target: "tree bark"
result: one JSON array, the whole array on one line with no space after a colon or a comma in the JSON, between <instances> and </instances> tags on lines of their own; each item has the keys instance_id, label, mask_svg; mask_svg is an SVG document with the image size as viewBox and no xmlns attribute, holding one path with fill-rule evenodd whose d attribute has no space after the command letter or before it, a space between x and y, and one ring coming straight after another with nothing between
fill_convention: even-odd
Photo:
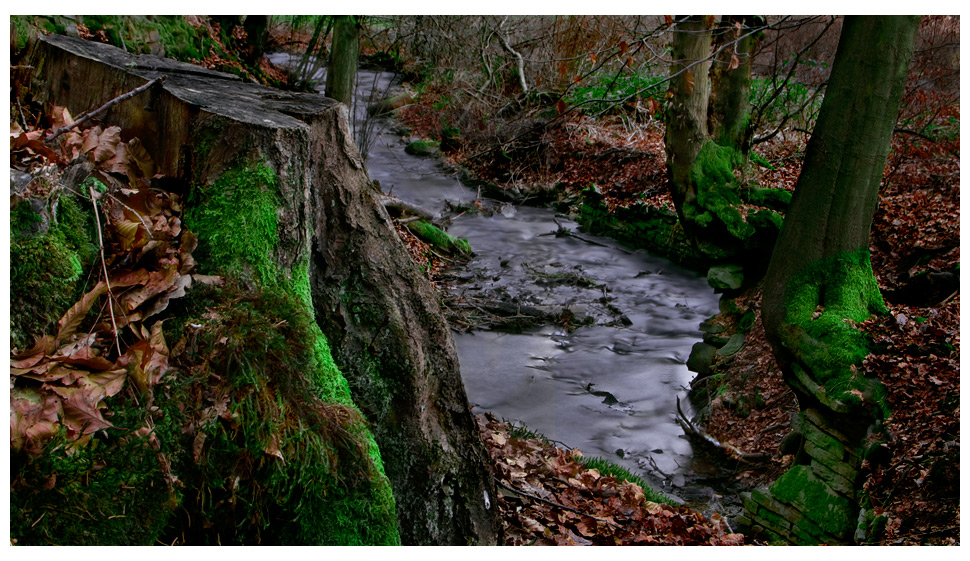
<instances>
[{"instance_id":1,"label":"tree bark","mask_svg":"<svg viewBox=\"0 0 970 561\"><path fill-rule=\"evenodd\" d=\"M334 125L317 129L324 134L311 137L318 164L314 258L311 264L311 288L320 326L331 342L335 359L348 379L354 399L370 421L395 492L402 543L416 545L445 544L498 544L500 531L494 507L495 488L487 468L488 458L465 394L453 341L432 289L408 255L383 207L381 192L370 183L347 126L346 114L329 116Z\"/></svg>"},{"instance_id":2,"label":"tree bark","mask_svg":"<svg viewBox=\"0 0 970 561\"><path fill-rule=\"evenodd\" d=\"M269 26L270 16L264 15L247 15L243 25L246 32L249 49L245 56L246 62L251 65L256 64L263 57L269 37Z\"/></svg>"},{"instance_id":3,"label":"tree bark","mask_svg":"<svg viewBox=\"0 0 970 561\"><path fill-rule=\"evenodd\" d=\"M343 103L351 109L358 62L359 44L359 30L355 16L337 16L334 27L332 52L326 80L325 95Z\"/></svg>"},{"instance_id":4,"label":"tree bark","mask_svg":"<svg viewBox=\"0 0 970 561\"><path fill-rule=\"evenodd\" d=\"M722 30L715 42L715 49L730 41L737 40L735 44L727 47L717 56L711 67L711 92L708 116L708 126L711 137L720 145L734 147L744 155L749 151L751 132L749 128L751 105L749 99L753 56L758 43L757 36L750 34L754 21L754 16L723 16L720 25Z\"/></svg>"},{"instance_id":5,"label":"tree bark","mask_svg":"<svg viewBox=\"0 0 970 561\"><path fill-rule=\"evenodd\" d=\"M841 254L864 252L864 258L851 266L863 270L835 272L818 286L813 303L822 306L830 305L841 278L857 273L872 280L868 264L869 233L894 125L913 48L918 21L916 17L846 17L833 69L817 124L807 148L805 162L767 273L764 300L764 324L780 363L787 364L799 359L799 344L786 335L794 324L803 323L804 318L795 318L792 299L798 287L792 285L792 279L812 265ZM859 284L852 295L866 304L866 311L881 307L872 291L873 281Z\"/></svg>"},{"instance_id":6,"label":"tree bark","mask_svg":"<svg viewBox=\"0 0 970 561\"><path fill-rule=\"evenodd\" d=\"M707 125L708 95L708 73L711 62L702 60L709 56L711 47L711 30L703 16L692 16L686 20L678 23L673 34L673 61L669 72L675 77L670 81L669 92L670 101L665 138L667 157L666 163L670 182L671 194L681 222L687 228L690 221L685 218L684 211L685 205L697 202L696 189L692 189L690 171L703 144L709 137Z\"/></svg>"},{"instance_id":7,"label":"tree bark","mask_svg":"<svg viewBox=\"0 0 970 561\"><path fill-rule=\"evenodd\" d=\"M491 504L497 499L485 449L463 388L455 349L433 291L408 256L380 200L380 191L371 186L348 129L346 106L316 94L284 92L240 81L237 77L153 56L134 56L107 45L52 34L39 40L33 64L41 80L31 86L35 99L68 106L75 115L163 74L167 76L154 99L152 89L107 109L102 123L121 126L143 140L161 174L199 187L219 183L227 169L242 161L271 168L276 178L277 225L271 260L284 282L307 287L318 322L342 371L332 375L332 390L355 404L366 415L380 450L378 477L366 490L383 491L385 503L369 498L350 505L371 511L395 502L381 520L361 517L342 521L343 526L369 526L356 537L358 542L392 543L398 538L409 544L498 544L501 529ZM330 518L341 511L320 509L320 518ZM259 273L259 267L243 267L242 272ZM320 526L320 533L335 532L335 528ZM340 534L353 544L353 532Z\"/></svg>"},{"instance_id":8,"label":"tree bark","mask_svg":"<svg viewBox=\"0 0 970 561\"><path fill-rule=\"evenodd\" d=\"M830 80L792 201L770 262L764 285L763 321L770 344L787 381L797 394L800 412L793 421L794 433L801 441L792 466L767 490L755 490L745 503L747 526L762 527L792 543L845 543L866 540L867 519L860 515L859 482L865 442L880 432L872 430L874 421L891 413L879 380L867 377L861 366L868 353L866 336L853 325L885 310L869 260L869 233L920 18L905 16L846 17ZM778 525L779 516L788 522Z\"/></svg>"}]
</instances>

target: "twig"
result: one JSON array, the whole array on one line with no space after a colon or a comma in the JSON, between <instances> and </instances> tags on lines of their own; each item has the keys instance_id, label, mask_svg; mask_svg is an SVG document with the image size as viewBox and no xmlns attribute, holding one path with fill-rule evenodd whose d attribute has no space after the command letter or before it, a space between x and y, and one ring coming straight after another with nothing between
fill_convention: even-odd
<instances>
[{"instance_id":1,"label":"twig","mask_svg":"<svg viewBox=\"0 0 970 561\"><path fill-rule=\"evenodd\" d=\"M745 452L738 448L730 444L721 442L694 425L686 416L681 409L679 396L677 398L676 406L678 415L677 419L688 435L697 437L720 451L725 452L738 458L742 463L755 464L763 464L771 458L765 454Z\"/></svg>"},{"instance_id":2,"label":"twig","mask_svg":"<svg viewBox=\"0 0 970 561\"><path fill-rule=\"evenodd\" d=\"M143 216L137 211L116 197L107 192L107 195L120 204L129 210L137 216L145 228L148 235L150 239L154 240L151 226Z\"/></svg>"},{"instance_id":3,"label":"twig","mask_svg":"<svg viewBox=\"0 0 970 561\"><path fill-rule=\"evenodd\" d=\"M608 520L594 516L571 507L530 494L507 485L497 478L493 478L499 486L519 495L530 499L536 501L566 510L607 524L618 530L626 531L626 529Z\"/></svg>"},{"instance_id":4,"label":"twig","mask_svg":"<svg viewBox=\"0 0 970 561\"><path fill-rule=\"evenodd\" d=\"M107 288L110 318L112 322L117 351L120 357L122 354L118 332L118 330L113 311L113 296L109 281L109 277L105 262L103 238L98 213L95 195L93 187L89 185L89 192L94 209L95 217L95 221L97 228L99 241L101 261L103 270L105 277L105 283Z\"/></svg>"},{"instance_id":5,"label":"twig","mask_svg":"<svg viewBox=\"0 0 970 561\"><path fill-rule=\"evenodd\" d=\"M133 97L166 79L167 75L161 75L145 84L111 100L100 107L94 110L84 114L72 123L58 129L53 132L45 139L45 143L49 143L59 136L95 116L103 112L112 106Z\"/></svg>"}]
</instances>

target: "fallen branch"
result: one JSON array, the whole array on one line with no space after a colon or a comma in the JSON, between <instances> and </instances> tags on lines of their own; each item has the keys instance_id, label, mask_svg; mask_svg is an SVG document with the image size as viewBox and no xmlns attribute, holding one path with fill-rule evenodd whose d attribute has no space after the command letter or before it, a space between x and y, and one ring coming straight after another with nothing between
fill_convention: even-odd
<instances>
[{"instance_id":1,"label":"fallen branch","mask_svg":"<svg viewBox=\"0 0 970 561\"><path fill-rule=\"evenodd\" d=\"M415 215L430 221L435 220L434 213L422 207L407 202L400 199L390 197L385 195L380 195L379 202L387 209L395 209Z\"/></svg>"},{"instance_id":2,"label":"fallen branch","mask_svg":"<svg viewBox=\"0 0 970 561\"><path fill-rule=\"evenodd\" d=\"M735 457L743 463L754 464L761 464L771 459L768 455L760 453L747 453L730 444L720 442L716 439L697 427L686 417L681 408L679 396L677 399L676 405L677 409L677 420L688 435L693 436L702 440L720 451L725 452Z\"/></svg>"},{"instance_id":3,"label":"fallen branch","mask_svg":"<svg viewBox=\"0 0 970 561\"><path fill-rule=\"evenodd\" d=\"M112 323L115 341L119 357L122 355L117 325L113 311L113 296L110 285L108 271L106 267L104 252L104 245L100 222L98 215L97 205L93 186L89 186L89 192L94 209L95 217L95 221L97 228L99 241L101 262L105 278L105 283L108 295L109 311Z\"/></svg>"},{"instance_id":4,"label":"fallen branch","mask_svg":"<svg viewBox=\"0 0 970 561\"><path fill-rule=\"evenodd\" d=\"M45 138L45 142L49 143L62 134L105 111L114 105L135 96L157 84L165 80L167 76L162 75L131 91L115 98L109 101L100 107L92 111L87 112L74 121L73 123L60 128L52 132L49 136Z\"/></svg>"},{"instance_id":5,"label":"fallen branch","mask_svg":"<svg viewBox=\"0 0 970 561\"><path fill-rule=\"evenodd\" d=\"M597 517L571 507L530 494L507 485L497 478L494 478L497 484L501 487L526 498L575 513L609 525L617 530L626 531L626 529L606 519Z\"/></svg>"}]
</instances>

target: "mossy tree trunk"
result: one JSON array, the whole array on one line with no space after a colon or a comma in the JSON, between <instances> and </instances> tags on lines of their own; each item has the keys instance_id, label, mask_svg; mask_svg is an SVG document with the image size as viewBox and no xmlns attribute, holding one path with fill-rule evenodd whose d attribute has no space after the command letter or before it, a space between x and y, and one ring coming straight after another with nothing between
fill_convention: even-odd
<instances>
[{"instance_id":1,"label":"mossy tree trunk","mask_svg":"<svg viewBox=\"0 0 970 561\"><path fill-rule=\"evenodd\" d=\"M826 346L825 336L816 325L833 323L835 331L854 330L842 320L862 321L884 307L869 265L869 232L913 46L918 17L846 17L832 73L817 125L807 148L805 162L766 277L764 303L764 324L781 365L800 364L813 378L823 380L842 377L833 369L847 369L851 364L833 360L821 365L812 357L819 345ZM818 309L823 314L812 319Z\"/></svg>"},{"instance_id":2,"label":"mossy tree trunk","mask_svg":"<svg viewBox=\"0 0 970 561\"><path fill-rule=\"evenodd\" d=\"M319 323L331 342L336 361L349 381L354 400L371 422L397 502L401 538L404 544L498 544L500 531L493 503L496 491L487 468L488 457L470 409L460 375L456 350L432 289L410 259L380 201L381 191L371 184L348 129L345 107L328 115L331 125L314 129L324 134L311 137L317 165L314 252L311 264L311 289Z\"/></svg>"},{"instance_id":3,"label":"mossy tree trunk","mask_svg":"<svg viewBox=\"0 0 970 561\"><path fill-rule=\"evenodd\" d=\"M756 16L723 16L719 26L719 33L715 38L715 50L732 40L736 40L735 44L729 45L717 55L711 66L711 90L708 115L708 127L711 137L720 145L733 147L744 155L750 150L751 131L749 127L751 106L750 102L751 72L754 55L759 40L757 34L752 33L752 29L756 22Z\"/></svg>"},{"instance_id":4,"label":"mossy tree trunk","mask_svg":"<svg viewBox=\"0 0 970 561\"><path fill-rule=\"evenodd\" d=\"M671 193L684 231L698 250L710 259L721 260L742 256L744 252L755 253L760 244L773 241L771 237L753 235L763 226L769 228L781 220L759 215L760 222L747 220L738 209L741 203L740 185L733 171L746 163L746 142L749 117L750 54L755 45L748 29L720 31L719 46L725 47L711 64L713 16L691 16L686 18L679 17L673 35L673 61L670 69L671 79L668 94L667 125L665 140L667 155L667 169Z\"/></svg>"},{"instance_id":5,"label":"mossy tree trunk","mask_svg":"<svg viewBox=\"0 0 970 561\"><path fill-rule=\"evenodd\" d=\"M325 95L343 103L352 109L352 101L359 54L359 29L356 16L337 16L335 19L331 57L328 69L325 90Z\"/></svg>"},{"instance_id":6,"label":"mossy tree trunk","mask_svg":"<svg viewBox=\"0 0 970 561\"><path fill-rule=\"evenodd\" d=\"M276 419L267 411L295 421L284 428L313 433L330 425L300 414L308 410L275 399L273 384L304 385L314 390L311 409L349 412L351 439L367 456L338 462L334 470L313 454L328 446L325 433L307 438L287 432L282 442L294 443L278 455L266 453L258 437L246 441L262 467L239 488L254 491L238 503L262 509L260 517L205 516L208 510L231 508L238 495L233 464L207 463L199 467L193 455L192 432L177 424L181 416L167 417L173 435L189 443L162 441L175 448L172 464L191 471L175 473L184 482L205 468L204 483L232 495L224 500L191 487L181 502L162 506L146 493L137 493L148 509L165 509L164 517L186 516L182 526L198 530L196 544L217 540L202 524L215 520L236 536L235 543L326 544L497 544L500 540L487 454L462 386L456 352L432 289L409 258L368 178L348 129L346 106L316 94L284 92L239 81L236 77L156 57L131 55L109 45L52 35L39 39L31 59L38 81L31 86L36 99L68 106L75 115L163 74L168 77L159 89L112 107L102 118L143 139L160 173L192 185L184 209L186 227L199 235L196 256L204 273L216 272L234 281L250 300L262 294L257 316L221 341L273 342L293 352L254 352L243 360L247 369L257 371L259 386L243 383L246 402L228 404L261 426ZM177 324L205 326L219 342L224 319L255 307L234 305L241 297L225 297L211 305L202 294L196 314L168 319L166 329L178 333ZM114 542L102 537L104 526L137 519L129 514L89 524L92 536L85 544L154 543L130 536ZM178 406L186 417L196 412L196 398ZM240 381L236 372L212 371L225 381ZM64 516L46 516L36 532L45 531L47 521L64 521ZM136 512L124 496L117 513ZM245 453L235 441L219 450ZM239 441L246 433L223 431ZM127 438L115 438L124 454ZM48 495L66 496L57 486ZM191 292L172 309L194 298ZM160 471L152 450L150 465ZM366 426L355 407L369 417Z\"/></svg>"},{"instance_id":7,"label":"mossy tree trunk","mask_svg":"<svg viewBox=\"0 0 970 561\"><path fill-rule=\"evenodd\" d=\"M865 441L874 421L889 414L882 386L861 369L868 351L865 335L853 325L886 310L870 265L869 232L920 18L907 16L846 17L830 80L787 217L773 253L765 281L763 315L766 333L786 379L798 396L800 412L793 425L801 441L794 465L766 491L756 491L745 505L749 522L768 530L769 535L794 543L842 542L867 540L871 517L858 515L867 506L857 487ZM788 521L780 526L773 521L779 516Z\"/></svg>"}]
</instances>

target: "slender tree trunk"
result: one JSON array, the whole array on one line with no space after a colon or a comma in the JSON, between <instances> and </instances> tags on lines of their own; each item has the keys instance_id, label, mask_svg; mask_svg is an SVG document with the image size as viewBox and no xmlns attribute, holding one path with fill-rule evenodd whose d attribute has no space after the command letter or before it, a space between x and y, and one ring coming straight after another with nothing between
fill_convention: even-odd
<instances>
[{"instance_id":1,"label":"slender tree trunk","mask_svg":"<svg viewBox=\"0 0 970 561\"><path fill-rule=\"evenodd\" d=\"M326 80L325 95L341 102L351 107L358 61L359 47L359 31L356 16L337 16L334 27L332 52Z\"/></svg>"},{"instance_id":2,"label":"slender tree trunk","mask_svg":"<svg viewBox=\"0 0 970 561\"><path fill-rule=\"evenodd\" d=\"M731 41L737 41L732 45L727 46L716 58L711 67L711 91L708 118L708 127L712 138L720 145L734 147L743 154L747 153L750 147L750 131L749 127L751 106L749 98L753 55L758 43L757 34L750 34L755 21L754 16L724 16L720 23L721 32L716 38L715 49Z\"/></svg>"},{"instance_id":3,"label":"slender tree trunk","mask_svg":"<svg viewBox=\"0 0 970 561\"><path fill-rule=\"evenodd\" d=\"M248 64L256 64L264 54L269 35L269 24L270 16L264 15L247 15L243 25L247 35L247 38L250 49L245 58Z\"/></svg>"},{"instance_id":4,"label":"slender tree trunk","mask_svg":"<svg viewBox=\"0 0 970 561\"><path fill-rule=\"evenodd\" d=\"M670 100L665 137L667 156L667 164L671 193L681 221L687 229L689 220L685 217L684 210L687 205L696 204L697 192L692 187L690 172L703 143L708 139L707 119L708 99L708 72L711 62L702 60L710 55L711 43L710 27L703 16L692 16L686 20L678 23L673 34L673 60L670 70L672 77L668 92Z\"/></svg>"}]
</instances>

